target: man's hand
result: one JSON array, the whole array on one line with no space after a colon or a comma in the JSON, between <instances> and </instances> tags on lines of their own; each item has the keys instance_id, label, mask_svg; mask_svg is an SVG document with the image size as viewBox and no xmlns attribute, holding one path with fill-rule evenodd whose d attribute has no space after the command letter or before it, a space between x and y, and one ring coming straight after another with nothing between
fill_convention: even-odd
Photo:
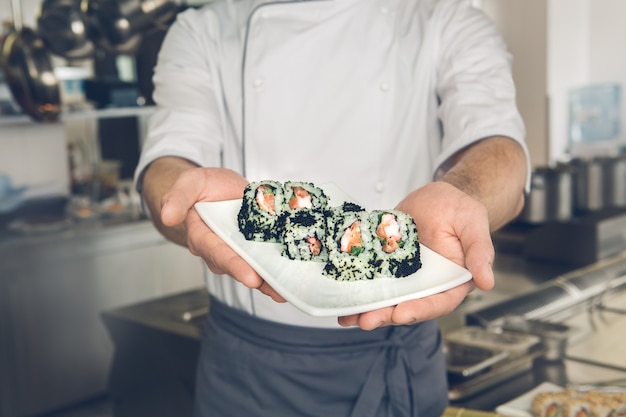
<instances>
[{"instance_id":1,"label":"man's hand","mask_svg":"<svg viewBox=\"0 0 626 417\"><path fill-rule=\"evenodd\" d=\"M449 184L442 182L435 182L410 193L396 208L412 215L416 222L420 242L431 249L456 263L469 269L473 277L473 282L469 282L449 290L425 298L406 301L395 306L340 318L339 323L344 326L359 326L364 329L368 330L383 326L409 324L436 318L452 312L475 286L484 290L490 290L494 284L493 268L494 252L489 230L489 224L485 207L468 195Z\"/></svg>"},{"instance_id":2,"label":"man's hand","mask_svg":"<svg viewBox=\"0 0 626 417\"><path fill-rule=\"evenodd\" d=\"M364 329L373 329L381 326L408 324L436 318L451 313L474 287L489 291L494 285L494 275L492 269L495 255L490 233L512 220L522 210L524 201L523 190L527 179L528 165L524 151L518 143L505 137L489 137L473 144L453 156L441 168L439 180L414 191L398 204L397 208L413 216L417 226L419 239L426 246L469 270L473 277L472 281L441 293L421 299L412 300L387 308L339 318L339 323L344 326L359 326Z\"/></svg>"},{"instance_id":3,"label":"man's hand","mask_svg":"<svg viewBox=\"0 0 626 417\"><path fill-rule=\"evenodd\" d=\"M204 223L194 208L195 202L206 201L218 201L242 198L244 189L247 184L247 180L234 171L221 168L199 168L189 162L175 158L162 158L154 162L147 171L144 180L144 195L150 209L154 223L165 237L188 248L191 253L202 258L213 273L220 274L228 274L249 288L256 288L276 301L281 302L286 301L279 295L238 255Z\"/></svg>"}]
</instances>

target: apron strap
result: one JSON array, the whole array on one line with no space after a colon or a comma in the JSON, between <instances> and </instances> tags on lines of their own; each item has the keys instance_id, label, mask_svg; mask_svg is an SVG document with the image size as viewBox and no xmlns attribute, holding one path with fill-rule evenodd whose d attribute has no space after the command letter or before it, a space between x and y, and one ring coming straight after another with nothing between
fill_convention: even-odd
<instances>
[{"instance_id":1,"label":"apron strap","mask_svg":"<svg viewBox=\"0 0 626 417\"><path fill-rule=\"evenodd\" d=\"M362 389L349 417L375 417L386 392L388 396L388 415L396 417L417 417L416 407L411 400L411 385L409 380L410 364L408 360L407 353L403 346L401 336L394 332L381 351L372 366Z\"/></svg>"}]
</instances>

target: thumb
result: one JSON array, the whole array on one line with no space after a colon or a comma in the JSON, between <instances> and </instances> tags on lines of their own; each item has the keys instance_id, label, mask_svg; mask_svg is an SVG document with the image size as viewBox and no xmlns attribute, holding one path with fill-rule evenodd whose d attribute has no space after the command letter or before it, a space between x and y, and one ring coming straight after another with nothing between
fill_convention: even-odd
<instances>
[{"instance_id":1,"label":"thumb","mask_svg":"<svg viewBox=\"0 0 626 417\"><path fill-rule=\"evenodd\" d=\"M204 182L199 170L191 169L181 174L172 187L162 198L161 209L161 220L165 226L171 227L182 223L186 218L189 211L199 199L203 189Z\"/></svg>"},{"instance_id":2,"label":"thumb","mask_svg":"<svg viewBox=\"0 0 626 417\"><path fill-rule=\"evenodd\" d=\"M475 286L482 290L491 290L495 284L495 280L493 270L493 266L495 255L495 251L491 237L488 221L486 216L475 216L473 221L465 223L465 227L459 237L460 242L462 246L465 258L465 267L471 272Z\"/></svg>"},{"instance_id":3,"label":"thumb","mask_svg":"<svg viewBox=\"0 0 626 417\"><path fill-rule=\"evenodd\" d=\"M464 247L466 268L471 272L474 283L478 289L487 291L492 289L495 284L495 280L493 271L494 253L493 245L490 239L481 239L473 242L466 247Z\"/></svg>"}]
</instances>

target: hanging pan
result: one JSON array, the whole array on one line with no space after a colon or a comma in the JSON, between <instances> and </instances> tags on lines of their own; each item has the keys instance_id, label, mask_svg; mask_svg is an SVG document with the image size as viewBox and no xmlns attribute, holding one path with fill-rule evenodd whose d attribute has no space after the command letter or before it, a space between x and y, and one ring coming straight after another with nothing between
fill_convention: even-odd
<instances>
[{"instance_id":1,"label":"hanging pan","mask_svg":"<svg viewBox=\"0 0 626 417\"><path fill-rule=\"evenodd\" d=\"M85 19L87 27L87 34L96 47L96 53L105 53L114 55L121 54L131 55L135 54L142 40L142 35L137 33L126 37L122 40L112 42L108 33L107 28L110 24L106 13L101 9L109 9L107 4L115 0L81 0L80 3L81 12Z\"/></svg>"},{"instance_id":2,"label":"hanging pan","mask_svg":"<svg viewBox=\"0 0 626 417\"><path fill-rule=\"evenodd\" d=\"M38 121L46 122L57 121L61 112L60 88L59 82L54 73L50 55L43 41L34 30L22 25L21 6L19 0L12 0L13 23L14 29L4 40L2 47L2 66L10 89L15 99L25 113Z\"/></svg>"},{"instance_id":3,"label":"hanging pan","mask_svg":"<svg viewBox=\"0 0 626 417\"><path fill-rule=\"evenodd\" d=\"M178 6L173 1L165 0L96 0L99 5L98 10L99 18L103 32L111 44L116 45L126 42L135 35L142 33L154 27L155 25L164 24L174 16L175 16L178 10Z\"/></svg>"},{"instance_id":4,"label":"hanging pan","mask_svg":"<svg viewBox=\"0 0 626 417\"><path fill-rule=\"evenodd\" d=\"M168 0L81 0L81 9L88 19L88 25L90 36L98 46L107 51L117 53L134 54L139 46L143 35L152 29L168 26L178 12L178 7L175 2Z\"/></svg>"},{"instance_id":5,"label":"hanging pan","mask_svg":"<svg viewBox=\"0 0 626 417\"><path fill-rule=\"evenodd\" d=\"M81 0L43 0L38 10L37 17L37 31L50 51L54 54L61 56L70 60L75 59L81 59L90 57L94 51L94 44L89 38L87 28L86 16L81 12Z\"/></svg>"}]
</instances>

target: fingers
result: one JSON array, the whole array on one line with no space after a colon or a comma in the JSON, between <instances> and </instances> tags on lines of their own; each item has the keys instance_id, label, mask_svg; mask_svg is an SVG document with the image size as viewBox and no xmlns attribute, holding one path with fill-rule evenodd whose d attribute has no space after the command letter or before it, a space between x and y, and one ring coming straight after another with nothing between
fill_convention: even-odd
<instances>
[{"instance_id":1,"label":"fingers","mask_svg":"<svg viewBox=\"0 0 626 417\"><path fill-rule=\"evenodd\" d=\"M211 232L207 233L207 243L200 256L206 260L207 265L211 271L217 274L226 274L232 277L247 287L253 289L257 289L277 302L286 302L286 300L275 291L250 265L227 245L218 237Z\"/></svg>"},{"instance_id":2,"label":"fingers","mask_svg":"<svg viewBox=\"0 0 626 417\"><path fill-rule=\"evenodd\" d=\"M392 306L364 313L341 317L338 318L339 325L346 327L358 326L365 330L370 330L389 325L395 325L392 321L393 311L396 307Z\"/></svg>"},{"instance_id":3,"label":"fingers","mask_svg":"<svg viewBox=\"0 0 626 417\"><path fill-rule=\"evenodd\" d=\"M210 255L211 261L206 263L214 273L226 274L232 277L247 287L253 289L257 289L262 293L270 297L277 302L285 302L287 301L271 287L251 266L220 239L219 242L209 250L213 253Z\"/></svg>"},{"instance_id":4,"label":"fingers","mask_svg":"<svg viewBox=\"0 0 626 417\"><path fill-rule=\"evenodd\" d=\"M452 289L425 298L412 300L401 303L397 305L359 314L341 317L338 320L339 325L344 327L357 326L365 330L372 330L380 327L392 325L407 325L430 320L451 313L464 299L473 286L470 282L468 282Z\"/></svg>"},{"instance_id":5,"label":"fingers","mask_svg":"<svg viewBox=\"0 0 626 417\"><path fill-rule=\"evenodd\" d=\"M283 303L287 301L266 282L264 281L258 289L260 291L264 294L271 297L273 301Z\"/></svg>"},{"instance_id":6,"label":"fingers","mask_svg":"<svg viewBox=\"0 0 626 417\"><path fill-rule=\"evenodd\" d=\"M197 227L190 227L188 236L189 240L188 248L195 255L203 258L211 271L216 274L226 274L231 276L245 285L250 288L259 288L263 284L263 280L246 261L242 258L209 228L204 225L200 231ZM190 213L190 217L194 217L187 222L195 222L197 214Z\"/></svg>"},{"instance_id":7,"label":"fingers","mask_svg":"<svg viewBox=\"0 0 626 417\"><path fill-rule=\"evenodd\" d=\"M186 222L188 233L188 247L191 253L204 259L209 269L216 274L225 274L232 277L247 287L253 289L257 289L277 302L285 302L286 300L281 296L268 284L263 279L253 268L207 226L193 209L188 213Z\"/></svg>"},{"instance_id":8,"label":"fingers","mask_svg":"<svg viewBox=\"0 0 626 417\"><path fill-rule=\"evenodd\" d=\"M221 168L204 168L194 167L190 168L186 163L183 170L174 170L168 178L178 175L173 184L161 199L160 210L160 222L168 228L176 229L180 240L176 240L179 244L186 245L191 253L202 258L213 273L229 275L249 288L256 289L269 296L277 302L286 302L283 298L256 273L247 263L207 226L194 209L195 203L201 201L218 201L239 198L243 197L243 191L247 184L247 180L238 173L232 170ZM173 163L164 159L162 163ZM164 168L172 168L168 165Z\"/></svg>"}]
</instances>

